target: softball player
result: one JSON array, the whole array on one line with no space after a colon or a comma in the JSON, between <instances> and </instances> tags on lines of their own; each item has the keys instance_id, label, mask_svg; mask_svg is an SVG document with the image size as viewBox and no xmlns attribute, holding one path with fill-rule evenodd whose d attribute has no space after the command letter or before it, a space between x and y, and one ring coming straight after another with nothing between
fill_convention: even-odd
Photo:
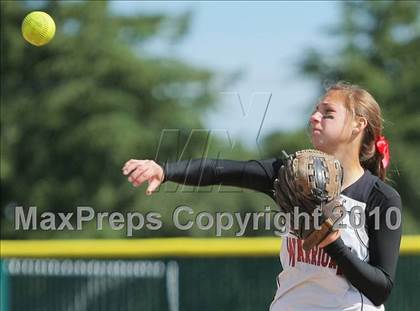
<instances>
[{"instance_id":1,"label":"softball player","mask_svg":"<svg viewBox=\"0 0 420 311\"><path fill-rule=\"evenodd\" d=\"M393 287L401 237L401 202L399 194L391 187L384 182L389 161L389 146L382 134L382 121L380 108L376 101L366 90L353 85L338 83L329 89L310 117L311 137L314 148L333 155L340 161L344 171L343 185L340 199L348 212L343 221L344 228L331 234L318 246L306 252L302 247L302 241L290 234L284 237L280 253L280 258L283 270L277 277L277 291L270 307L271 311L304 310L384 310L383 304L389 296ZM189 185L208 185L219 184L252 189L265 193L274 199L273 190L273 182L282 163L282 159L272 159L243 161L200 159L161 164L148 160L130 160L123 166L123 173L128 176L128 180L136 187L148 180L147 194L151 194L162 182L171 181Z\"/></svg>"}]
</instances>

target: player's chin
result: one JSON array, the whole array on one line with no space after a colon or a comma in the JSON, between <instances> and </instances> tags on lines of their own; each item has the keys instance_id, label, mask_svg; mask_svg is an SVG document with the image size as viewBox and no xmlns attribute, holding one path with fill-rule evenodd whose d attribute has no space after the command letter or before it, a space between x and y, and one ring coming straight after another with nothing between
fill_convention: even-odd
<instances>
[{"instance_id":1,"label":"player's chin","mask_svg":"<svg viewBox=\"0 0 420 311\"><path fill-rule=\"evenodd\" d=\"M313 133L312 131L311 136L311 141L314 148L316 148L323 144L323 139L319 133Z\"/></svg>"},{"instance_id":2,"label":"player's chin","mask_svg":"<svg viewBox=\"0 0 420 311\"><path fill-rule=\"evenodd\" d=\"M314 148L315 149L325 152L327 152L329 144L327 139L321 135L317 133L312 133L311 141Z\"/></svg>"}]
</instances>

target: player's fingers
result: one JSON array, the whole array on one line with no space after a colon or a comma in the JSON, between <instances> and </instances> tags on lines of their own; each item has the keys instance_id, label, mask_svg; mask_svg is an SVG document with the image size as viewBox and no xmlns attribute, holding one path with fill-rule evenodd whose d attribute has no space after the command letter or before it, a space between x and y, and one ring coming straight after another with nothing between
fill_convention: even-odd
<instances>
[{"instance_id":1,"label":"player's fingers","mask_svg":"<svg viewBox=\"0 0 420 311\"><path fill-rule=\"evenodd\" d=\"M130 160L131 161L126 162L122 169L122 171L124 175L128 175L132 173L131 172L138 166L136 166L134 161Z\"/></svg>"},{"instance_id":2,"label":"player's fingers","mask_svg":"<svg viewBox=\"0 0 420 311\"><path fill-rule=\"evenodd\" d=\"M330 244L336 240L340 237L340 231L338 230L329 234L319 245L320 248L322 248Z\"/></svg>"},{"instance_id":3,"label":"player's fingers","mask_svg":"<svg viewBox=\"0 0 420 311\"><path fill-rule=\"evenodd\" d=\"M127 162L122 169L124 175L130 175L137 167L145 165L147 162L144 160L131 160Z\"/></svg>"},{"instance_id":4,"label":"player's fingers","mask_svg":"<svg viewBox=\"0 0 420 311\"><path fill-rule=\"evenodd\" d=\"M146 191L147 196L148 195L151 195L159 186L161 184L161 180L158 178L153 178L149 183L149 185Z\"/></svg>"},{"instance_id":5,"label":"player's fingers","mask_svg":"<svg viewBox=\"0 0 420 311\"><path fill-rule=\"evenodd\" d=\"M130 164L134 161L137 161L135 159L131 159L127 161L126 161L123 166L122 169L123 170Z\"/></svg>"},{"instance_id":6,"label":"player's fingers","mask_svg":"<svg viewBox=\"0 0 420 311\"><path fill-rule=\"evenodd\" d=\"M123 173L124 174L126 175L131 173L131 172L139 163L140 165L142 164L137 161L139 160L130 159L132 160L127 161L124 165L122 169Z\"/></svg>"},{"instance_id":7,"label":"player's fingers","mask_svg":"<svg viewBox=\"0 0 420 311\"><path fill-rule=\"evenodd\" d=\"M128 181L132 182L139 179L139 177L145 173L146 172L150 171L150 167L146 166L140 166L132 173L131 174L129 178L128 176Z\"/></svg>"},{"instance_id":8,"label":"player's fingers","mask_svg":"<svg viewBox=\"0 0 420 311\"><path fill-rule=\"evenodd\" d=\"M139 182L135 180L135 181L132 182L132 184L135 188L136 187L140 186L140 183Z\"/></svg>"},{"instance_id":9,"label":"player's fingers","mask_svg":"<svg viewBox=\"0 0 420 311\"><path fill-rule=\"evenodd\" d=\"M145 182L145 181L150 179L152 177L152 173L151 175L150 171L145 171L145 172L134 180L134 181L140 185Z\"/></svg>"}]
</instances>

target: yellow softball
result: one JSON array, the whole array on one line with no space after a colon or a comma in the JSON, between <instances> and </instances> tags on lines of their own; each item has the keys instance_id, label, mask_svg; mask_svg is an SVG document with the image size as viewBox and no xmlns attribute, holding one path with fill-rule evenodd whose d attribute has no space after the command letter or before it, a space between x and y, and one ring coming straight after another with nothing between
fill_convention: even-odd
<instances>
[{"instance_id":1,"label":"yellow softball","mask_svg":"<svg viewBox=\"0 0 420 311\"><path fill-rule=\"evenodd\" d=\"M28 14L24 19L22 23L22 34L25 40L33 45L37 46L41 46L46 44L54 38L56 28L55 23L51 16L44 12L40 11L35 11Z\"/></svg>"}]
</instances>

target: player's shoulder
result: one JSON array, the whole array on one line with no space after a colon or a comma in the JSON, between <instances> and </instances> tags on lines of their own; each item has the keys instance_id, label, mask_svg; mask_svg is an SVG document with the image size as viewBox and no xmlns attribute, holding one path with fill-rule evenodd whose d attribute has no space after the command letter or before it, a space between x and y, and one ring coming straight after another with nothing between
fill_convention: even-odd
<instances>
[{"instance_id":1,"label":"player's shoulder","mask_svg":"<svg viewBox=\"0 0 420 311\"><path fill-rule=\"evenodd\" d=\"M400 195L397 190L387 183L383 181L376 176L372 175L374 179L374 181L369 197L370 201L376 202L382 206L401 205L401 199Z\"/></svg>"},{"instance_id":2,"label":"player's shoulder","mask_svg":"<svg viewBox=\"0 0 420 311\"><path fill-rule=\"evenodd\" d=\"M384 198L389 199L396 197L400 197L400 195L395 188L394 188L389 184L385 182L378 178L374 185L374 188L373 188L377 193L381 194Z\"/></svg>"}]
</instances>

